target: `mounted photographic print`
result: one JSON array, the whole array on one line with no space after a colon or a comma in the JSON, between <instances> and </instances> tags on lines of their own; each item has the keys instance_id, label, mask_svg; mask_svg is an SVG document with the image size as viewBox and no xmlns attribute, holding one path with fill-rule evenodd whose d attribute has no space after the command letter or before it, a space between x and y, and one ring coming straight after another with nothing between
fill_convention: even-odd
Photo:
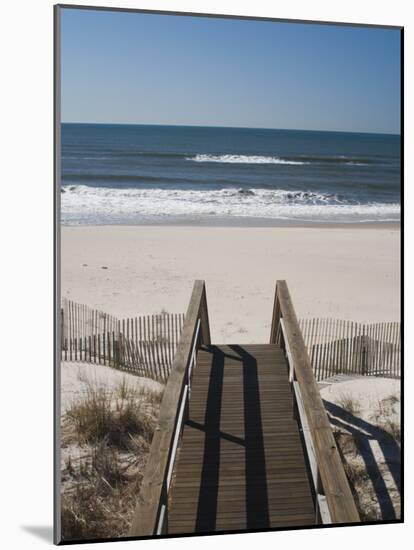
<instances>
[{"instance_id":1,"label":"mounted photographic print","mask_svg":"<svg viewBox=\"0 0 414 550\"><path fill-rule=\"evenodd\" d=\"M63 5L55 7L55 211L56 251L55 470L55 542L59 544L194 535L209 535L402 521L401 452L401 261L400 254L402 170L402 27L276 20Z\"/></svg>"}]
</instances>

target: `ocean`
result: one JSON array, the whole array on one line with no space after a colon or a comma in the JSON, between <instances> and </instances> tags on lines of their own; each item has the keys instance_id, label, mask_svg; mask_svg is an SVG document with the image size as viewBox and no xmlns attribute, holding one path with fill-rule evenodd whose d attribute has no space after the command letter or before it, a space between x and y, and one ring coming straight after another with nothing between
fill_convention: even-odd
<instances>
[{"instance_id":1,"label":"ocean","mask_svg":"<svg viewBox=\"0 0 414 550\"><path fill-rule=\"evenodd\" d=\"M192 224L270 224L396 222L400 220L400 136L394 135L285 130L203 127L63 123L62 131L61 222L66 225L141 224L187 223Z\"/></svg>"}]
</instances>

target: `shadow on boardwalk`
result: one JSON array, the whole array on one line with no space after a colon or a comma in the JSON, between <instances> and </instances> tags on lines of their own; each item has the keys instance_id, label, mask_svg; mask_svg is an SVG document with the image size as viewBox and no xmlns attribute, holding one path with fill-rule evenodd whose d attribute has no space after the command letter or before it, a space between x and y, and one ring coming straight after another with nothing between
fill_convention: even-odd
<instances>
[{"instance_id":1,"label":"shadow on boardwalk","mask_svg":"<svg viewBox=\"0 0 414 550\"><path fill-rule=\"evenodd\" d=\"M204 426L189 419L187 425L205 432L205 443L196 524L196 532L214 532L216 528L216 522L219 487L220 455L221 440L230 441L244 447L245 457L245 494L246 528L266 528L270 526L267 489L266 470L258 372L256 359L242 347L237 345L228 346L235 354L225 354L219 347L211 346L203 348L213 355L208 391ZM224 367L226 357L241 362L243 375L244 429L244 439L220 430L223 387Z\"/></svg>"}]
</instances>

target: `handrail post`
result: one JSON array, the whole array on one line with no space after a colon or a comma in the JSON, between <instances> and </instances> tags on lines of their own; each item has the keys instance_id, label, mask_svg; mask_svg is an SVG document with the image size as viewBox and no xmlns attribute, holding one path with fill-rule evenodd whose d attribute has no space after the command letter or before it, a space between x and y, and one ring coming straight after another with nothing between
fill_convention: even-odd
<instances>
[{"instance_id":1,"label":"handrail post","mask_svg":"<svg viewBox=\"0 0 414 550\"><path fill-rule=\"evenodd\" d=\"M274 344L279 343L280 335L280 319L281 315L279 298L278 291L278 283L276 283L276 287L274 301L272 317L271 331L270 336L270 344Z\"/></svg>"},{"instance_id":2,"label":"handrail post","mask_svg":"<svg viewBox=\"0 0 414 550\"><path fill-rule=\"evenodd\" d=\"M196 281L196 283L201 283L203 288L202 291L202 295L200 305L200 313L199 311L200 321L201 343L205 345L210 345L211 341L208 310L207 303L206 290L204 281Z\"/></svg>"}]
</instances>

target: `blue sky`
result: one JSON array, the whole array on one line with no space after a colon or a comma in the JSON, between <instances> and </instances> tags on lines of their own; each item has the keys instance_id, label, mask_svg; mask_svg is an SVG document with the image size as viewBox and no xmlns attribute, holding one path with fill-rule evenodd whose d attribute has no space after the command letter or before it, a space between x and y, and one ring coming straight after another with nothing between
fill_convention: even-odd
<instances>
[{"instance_id":1,"label":"blue sky","mask_svg":"<svg viewBox=\"0 0 414 550\"><path fill-rule=\"evenodd\" d=\"M394 29L363 28L261 21L203 18L135 13L82 10L63 8L62 16L62 122L83 122L228 126L393 133L400 133L400 32Z\"/></svg>"}]
</instances>

